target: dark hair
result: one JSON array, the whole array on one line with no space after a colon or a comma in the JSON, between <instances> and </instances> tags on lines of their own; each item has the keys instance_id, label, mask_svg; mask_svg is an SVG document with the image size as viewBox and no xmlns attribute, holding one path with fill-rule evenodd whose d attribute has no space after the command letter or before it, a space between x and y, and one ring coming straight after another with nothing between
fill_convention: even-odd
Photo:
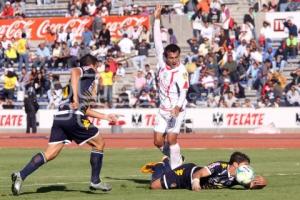
<instances>
[{"instance_id":1,"label":"dark hair","mask_svg":"<svg viewBox=\"0 0 300 200\"><path fill-rule=\"evenodd\" d=\"M23 32L21 35L22 38L26 38L26 33Z\"/></svg>"},{"instance_id":2,"label":"dark hair","mask_svg":"<svg viewBox=\"0 0 300 200\"><path fill-rule=\"evenodd\" d=\"M249 163L250 163L250 159L246 154L239 152L236 152L232 153L230 157L229 164L231 165L235 162L239 163L237 164L247 161Z\"/></svg>"},{"instance_id":3,"label":"dark hair","mask_svg":"<svg viewBox=\"0 0 300 200\"><path fill-rule=\"evenodd\" d=\"M167 57L167 53L169 52L176 53L174 52L179 52L180 55L181 50L179 46L175 44L170 44L166 46L164 50L164 56Z\"/></svg>"},{"instance_id":4,"label":"dark hair","mask_svg":"<svg viewBox=\"0 0 300 200\"><path fill-rule=\"evenodd\" d=\"M84 67L82 66L96 65L96 64L98 61L96 57L89 54L88 54L84 56L80 59L80 66Z\"/></svg>"}]
</instances>

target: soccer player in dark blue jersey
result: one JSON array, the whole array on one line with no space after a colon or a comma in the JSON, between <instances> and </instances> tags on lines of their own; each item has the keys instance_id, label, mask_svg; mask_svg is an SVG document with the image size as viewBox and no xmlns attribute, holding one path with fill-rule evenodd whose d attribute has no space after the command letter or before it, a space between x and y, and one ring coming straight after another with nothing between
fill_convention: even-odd
<instances>
[{"instance_id":1,"label":"soccer player in dark blue jersey","mask_svg":"<svg viewBox=\"0 0 300 200\"><path fill-rule=\"evenodd\" d=\"M103 114L91 109L91 104L95 102L96 96L96 79L97 59L91 55L85 55L80 61L80 67L76 67L71 70L71 79L70 94L60 105L57 113L55 114L48 145L45 151L35 154L26 166L20 171L16 172L11 175L12 181L12 191L13 195L19 195L21 191L22 182L33 172L46 163L56 158L63 148L65 144L75 141L77 144L82 145L86 143L92 147L90 158L91 170L90 189L97 190L108 191L112 189L110 184L102 182L100 178L100 174L104 154L103 152L105 143L103 138L100 134L98 128L96 127L89 121L88 116L113 122L117 120L117 116L113 114Z\"/></svg>"},{"instance_id":2,"label":"soccer player in dark blue jersey","mask_svg":"<svg viewBox=\"0 0 300 200\"><path fill-rule=\"evenodd\" d=\"M200 167L192 163L183 164L175 169L171 170L169 163L166 157L163 162L155 163L150 163L142 168L142 172L152 172L151 189L187 189L195 191L199 191L202 189L207 189L228 188L232 187L236 185L240 185L236 180L236 170L239 166L244 165L250 165L250 159L247 155L240 152L234 152L231 156L229 162L220 161L214 162L204 167ZM242 185L248 189L261 189L267 185L267 182L265 178L261 176L256 176L249 185Z\"/></svg>"}]
</instances>

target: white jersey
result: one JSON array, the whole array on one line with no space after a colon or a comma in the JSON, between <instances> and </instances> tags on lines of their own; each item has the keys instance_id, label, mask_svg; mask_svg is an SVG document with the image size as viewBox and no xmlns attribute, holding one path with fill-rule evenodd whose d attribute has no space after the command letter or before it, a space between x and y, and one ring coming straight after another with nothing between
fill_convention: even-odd
<instances>
[{"instance_id":1,"label":"white jersey","mask_svg":"<svg viewBox=\"0 0 300 200\"><path fill-rule=\"evenodd\" d=\"M158 74L159 94L160 102L160 109L166 111L170 111L176 106L181 107L179 108L185 109L187 103L186 96L187 91L189 87L188 74L184 65L182 63L177 67L173 69L167 65L164 61L163 56L163 46L161 38L160 25L160 20L155 20L154 27L154 37L155 47L159 63L158 62L159 67Z\"/></svg>"}]
</instances>

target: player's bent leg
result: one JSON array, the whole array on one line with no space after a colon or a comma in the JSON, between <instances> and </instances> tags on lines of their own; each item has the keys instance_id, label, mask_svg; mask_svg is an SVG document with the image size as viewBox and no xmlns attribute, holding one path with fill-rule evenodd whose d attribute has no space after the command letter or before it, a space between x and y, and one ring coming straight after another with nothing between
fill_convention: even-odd
<instances>
[{"instance_id":1,"label":"player's bent leg","mask_svg":"<svg viewBox=\"0 0 300 200\"><path fill-rule=\"evenodd\" d=\"M163 133L155 132L154 133L154 145L158 148L159 148L163 147L165 139L164 135Z\"/></svg>"},{"instance_id":2,"label":"player's bent leg","mask_svg":"<svg viewBox=\"0 0 300 200\"><path fill-rule=\"evenodd\" d=\"M113 188L112 187L110 184L102 182L100 178L100 174L101 172L104 154L103 150L104 150L105 143L103 138L99 133L97 136L86 142L92 147L92 150L90 156L91 174L90 185L90 189L92 190L96 190L109 191Z\"/></svg>"},{"instance_id":3,"label":"player's bent leg","mask_svg":"<svg viewBox=\"0 0 300 200\"><path fill-rule=\"evenodd\" d=\"M21 191L22 183L26 178L28 176L39 168L47 162L55 158L59 153L63 147L63 143L56 144L58 143L54 144L49 144L45 152L43 153L41 152L34 155L27 165L19 172L16 172L11 175L12 185L11 189L14 196L15 195L19 195Z\"/></svg>"},{"instance_id":4,"label":"player's bent leg","mask_svg":"<svg viewBox=\"0 0 300 200\"><path fill-rule=\"evenodd\" d=\"M168 133L167 138L167 140L170 145L170 163L171 169L174 169L183 164L183 161L182 156L180 151L180 147L178 143L177 142L177 138L178 134L174 133Z\"/></svg>"}]
</instances>

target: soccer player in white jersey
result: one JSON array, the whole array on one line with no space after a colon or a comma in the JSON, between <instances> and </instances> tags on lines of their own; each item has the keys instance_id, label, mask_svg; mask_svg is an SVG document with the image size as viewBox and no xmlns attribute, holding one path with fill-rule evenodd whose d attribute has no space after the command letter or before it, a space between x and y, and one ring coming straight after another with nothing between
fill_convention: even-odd
<instances>
[{"instance_id":1,"label":"soccer player in white jersey","mask_svg":"<svg viewBox=\"0 0 300 200\"><path fill-rule=\"evenodd\" d=\"M173 169L181 165L183 161L180 151L180 147L177 141L177 137L180 132L180 128L185 116L185 108L187 103L186 96L189 86L188 75L184 65L180 63L180 48L174 44L167 45L164 50L161 37L160 26L161 6L157 5L154 15L155 16L154 29L154 35L155 49L157 54L159 67L158 72L158 80L160 105L154 130L154 143L165 155L169 156L170 164L171 168Z\"/></svg>"}]
</instances>

